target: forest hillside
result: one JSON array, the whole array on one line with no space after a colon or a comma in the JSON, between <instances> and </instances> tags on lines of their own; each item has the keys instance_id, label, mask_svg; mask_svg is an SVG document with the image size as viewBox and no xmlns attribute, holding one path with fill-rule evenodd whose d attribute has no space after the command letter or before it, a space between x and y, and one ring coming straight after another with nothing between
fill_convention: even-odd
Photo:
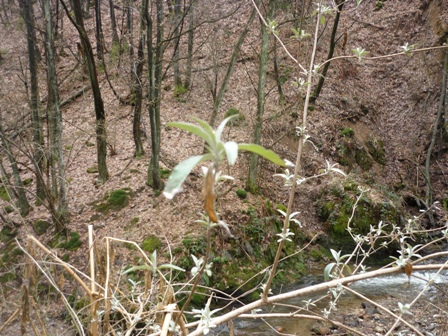
<instances>
[{"instance_id":1,"label":"forest hillside","mask_svg":"<svg viewBox=\"0 0 448 336\"><path fill-rule=\"evenodd\" d=\"M164 324L160 306L182 302L183 307L210 305L208 287L245 302L263 298L266 283L274 288L303 282L313 268L323 271L337 253L357 255L354 268L369 247L375 252L369 264L388 264L398 257L406 268L412 257L444 250L448 204L448 106L446 102L448 61L448 4L446 0L362 0L332 1L282 0L245 1L165 0L54 1L2 0L0 6L0 268L1 298L0 335L16 335L21 315L24 334L33 334L25 319L39 323L37 306L42 306L54 323L42 328L59 335L84 334L79 330L88 323L87 334L116 334L118 322L100 332L88 322L89 310L100 310L77 279L61 264L66 262L79 274L96 273L99 286L149 291L147 284L157 278L156 263L175 265L156 287L161 291L176 283L194 283L191 297L174 285L171 297L167 293L147 321L153 327ZM230 117L219 137L227 147L212 147L203 133ZM95 241L95 270L89 269L89 224ZM180 162L209 152L216 155L203 156L196 166L175 168ZM132 328L149 331L128 321L122 311L106 318L125 321L130 335ZM182 190L169 200L166 190L182 183ZM241 145L235 164L236 144L262 145L267 151ZM372 333L376 326L358 326L361 333ZM442 242L431 250L414 250L434 242ZM80 316L81 322L65 311L68 305ZM130 299L125 308L134 313L136 303ZM152 304L160 298L154 293L145 298ZM234 179L220 180L218 170ZM28 270L29 264L41 265L41 269ZM147 263L152 269L132 268ZM283 217L292 214L290 222Z\"/></svg>"}]
</instances>

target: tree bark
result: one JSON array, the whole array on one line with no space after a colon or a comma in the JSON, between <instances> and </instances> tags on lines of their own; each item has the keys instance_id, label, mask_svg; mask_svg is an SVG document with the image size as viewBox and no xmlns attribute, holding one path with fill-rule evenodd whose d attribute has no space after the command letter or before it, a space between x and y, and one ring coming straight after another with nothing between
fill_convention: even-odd
<instances>
[{"instance_id":1,"label":"tree bark","mask_svg":"<svg viewBox=\"0 0 448 336\"><path fill-rule=\"evenodd\" d=\"M184 85L186 89L190 89L191 85L192 71L193 56L194 38L194 0L189 0L188 11L189 9L188 18L188 45L186 65L185 80Z\"/></svg>"},{"instance_id":2,"label":"tree bark","mask_svg":"<svg viewBox=\"0 0 448 336\"><path fill-rule=\"evenodd\" d=\"M62 116L60 108L60 101L56 70L55 65L53 33L50 6L50 0L43 0L44 12L46 28L45 43L47 70L48 96L48 106L47 104L50 142L50 156L52 179L52 194L57 203L57 211L55 221L56 231L59 232L65 229L65 224L69 219L69 214L66 190L66 186L65 169L62 146Z\"/></svg>"},{"instance_id":3,"label":"tree bark","mask_svg":"<svg viewBox=\"0 0 448 336\"><path fill-rule=\"evenodd\" d=\"M21 216L27 216L31 208L26 196L17 163L11 149L9 141L4 134L1 117L0 119L0 135L1 141L3 146L6 151L8 158L10 162L13 175L14 183L14 194L17 198L17 205L19 209Z\"/></svg>"},{"instance_id":4,"label":"tree bark","mask_svg":"<svg viewBox=\"0 0 448 336\"><path fill-rule=\"evenodd\" d=\"M236 44L229 63L226 74L218 92L213 98L214 99L213 106L213 110L210 121L210 126L214 127L220 106L221 106L222 100L234 68L235 63L242 45L253 21L255 17L256 11L257 10L253 9L243 31L242 31Z\"/></svg>"},{"instance_id":5,"label":"tree bark","mask_svg":"<svg viewBox=\"0 0 448 336\"><path fill-rule=\"evenodd\" d=\"M119 43L119 40L117 30L117 25L116 20L115 11L113 3L113 0L109 0L110 14L111 19L112 37L112 45L114 46Z\"/></svg>"},{"instance_id":6,"label":"tree bark","mask_svg":"<svg viewBox=\"0 0 448 336\"><path fill-rule=\"evenodd\" d=\"M333 27L330 39L330 46L329 51L327 57L327 61L333 57L334 51L336 44L336 35L341 12L344 4L344 0L337 0L337 8L336 15L334 20ZM325 79L328 70L331 62L327 62L324 66L320 75L318 83L315 88L310 98L310 104L314 103L318 97L322 89Z\"/></svg>"},{"instance_id":7,"label":"tree bark","mask_svg":"<svg viewBox=\"0 0 448 336\"><path fill-rule=\"evenodd\" d=\"M143 94L142 77L144 61L144 54L145 32L146 19L145 16L148 11L148 0L143 0L142 2L140 22L140 34L138 47L137 54L137 63L134 75L133 76L133 85L135 89L135 104L134 108L133 131L133 136L136 149L134 155L137 158L143 156L144 152L141 137L142 137L141 126L141 117Z\"/></svg>"},{"instance_id":8,"label":"tree bark","mask_svg":"<svg viewBox=\"0 0 448 336\"><path fill-rule=\"evenodd\" d=\"M71 18L70 13L66 5L61 1L65 10L70 19L78 31L82 45L83 55L87 64L94 99L96 123L97 162L98 160L99 180L101 182L105 182L109 177L106 160L107 152L107 143L105 122L106 120L105 115L104 104L102 99L97 76L95 61L90 41L86 32L84 25L80 0L73 0L74 6L75 21Z\"/></svg>"},{"instance_id":9,"label":"tree bark","mask_svg":"<svg viewBox=\"0 0 448 336\"><path fill-rule=\"evenodd\" d=\"M38 78L37 61L35 52L36 46L36 33L34 27L35 25L33 8L31 0L20 0L20 6L22 10L27 29L27 42L30 73L30 88L31 92L30 99L30 106L32 119L33 137L33 159L36 172L35 174L36 180L36 204L40 204L46 198L45 185L43 178L44 174L43 170L45 158L44 148L43 127L42 120L39 109L39 97Z\"/></svg>"},{"instance_id":10,"label":"tree bark","mask_svg":"<svg viewBox=\"0 0 448 336\"><path fill-rule=\"evenodd\" d=\"M104 55L103 46L103 41L104 41L102 28L101 9L101 0L95 0L95 11L96 31L97 55L98 59L99 60L103 60L103 53Z\"/></svg>"},{"instance_id":11,"label":"tree bark","mask_svg":"<svg viewBox=\"0 0 448 336\"><path fill-rule=\"evenodd\" d=\"M175 87L179 87L182 86L182 82L180 74L179 63L179 59L180 37L181 32L180 25L182 19L181 16L181 0L174 0L174 33L173 31L174 38L174 50L173 61L174 79Z\"/></svg>"},{"instance_id":12,"label":"tree bark","mask_svg":"<svg viewBox=\"0 0 448 336\"><path fill-rule=\"evenodd\" d=\"M156 42L155 55L153 55L152 41L152 23L149 19L149 15L148 14L147 26L148 31L147 38L149 78L150 78L149 103L149 111L151 134L151 159L148 169L147 184L153 188L157 194L163 189L164 185L160 175L159 167L160 145L160 113L161 95L162 73L162 68L163 48L162 44L163 40L163 0L157 0L156 3L157 21Z\"/></svg>"},{"instance_id":13,"label":"tree bark","mask_svg":"<svg viewBox=\"0 0 448 336\"><path fill-rule=\"evenodd\" d=\"M269 32L264 24L260 19L261 31L261 49L260 53L259 76L257 94L257 110L256 121L254 129L253 140L253 144L260 144L264 111L265 109L265 101L266 97L265 93L266 75L269 47ZM250 158L249 169L247 183L247 188L250 192L254 193L258 192L257 180L259 157L257 154L253 153ZM269 11L272 11L272 3L270 0L269 5Z\"/></svg>"}]
</instances>

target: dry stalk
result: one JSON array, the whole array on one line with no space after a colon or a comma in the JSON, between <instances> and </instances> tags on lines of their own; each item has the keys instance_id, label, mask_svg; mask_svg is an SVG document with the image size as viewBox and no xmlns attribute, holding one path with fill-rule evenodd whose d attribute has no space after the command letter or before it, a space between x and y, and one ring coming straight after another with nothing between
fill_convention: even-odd
<instances>
[{"instance_id":1,"label":"dry stalk","mask_svg":"<svg viewBox=\"0 0 448 336\"><path fill-rule=\"evenodd\" d=\"M90 291L90 295L91 321L92 321L89 327L90 331L90 335L94 336L98 336L98 320L97 313L99 301L97 300L98 296L95 279L95 263L94 248L93 229L93 225L89 225L88 228L89 250L90 266L90 284L91 286Z\"/></svg>"},{"instance_id":2,"label":"dry stalk","mask_svg":"<svg viewBox=\"0 0 448 336\"><path fill-rule=\"evenodd\" d=\"M70 315L75 323L74 323L79 335L85 336L84 329L80 320L76 313L71 306L64 295L61 291L52 277L43 269L35 258L29 254L27 250L22 246L16 238L16 244L31 260L47 279L53 287L60 295ZM43 250L51 256L61 263L61 265L78 279L83 283L85 288L87 288L87 292L89 292L88 288L76 274L66 264L66 263L61 260L32 236L28 234L28 239L32 241Z\"/></svg>"},{"instance_id":3,"label":"dry stalk","mask_svg":"<svg viewBox=\"0 0 448 336\"><path fill-rule=\"evenodd\" d=\"M165 309L167 312L164 319L163 326L161 332L161 336L167 336L169 333L169 329L170 323L172 319L174 310L176 309L176 303L174 303L166 306Z\"/></svg>"},{"instance_id":4,"label":"dry stalk","mask_svg":"<svg viewBox=\"0 0 448 336\"><path fill-rule=\"evenodd\" d=\"M14 312L8 319L0 328L0 333L11 323L20 312L20 308L17 308Z\"/></svg>"},{"instance_id":5,"label":"dry stalk","mask_svg":"<svg viewBox=\"0 0 448 336\"><path fill-rule=\"evenodd\" d=\"M91 292L89 288L81 278L71 269L70 265L63 261L59 258L51 251L47 248L35 238L33 236L29 235L28 234L27 238L32 241L41 249L49 255L59 263L83 288L90 297L91 293ZM23 251L24 251L29 255L27 251L22 247L19 245ZM33 259L36 265L38 265L37 260L36 262L33 257Z\"/></svg>"}]
</instances>

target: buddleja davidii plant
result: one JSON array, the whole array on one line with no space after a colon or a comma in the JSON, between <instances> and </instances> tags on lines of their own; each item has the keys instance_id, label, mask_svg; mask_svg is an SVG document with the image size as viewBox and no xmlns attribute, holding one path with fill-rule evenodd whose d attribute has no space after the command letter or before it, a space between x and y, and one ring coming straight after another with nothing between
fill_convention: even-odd
<instances>
[{"instance_id":1,"label":"buddleja davidii plant","mask_svg":"<svg viewBox=\"0 0 448 336\"><path fill-rule=\"evenodd\" d=\"M187 307L205 270L208 277L211 276L210 264L207 263L210 254L211 242L211 229L218 225L224 228L228 235L232 236L229 227L224 221L220 220L215 208L216 195L214 191L217 182L222 179L233 179L232 177L221 175L219 169L226 159L230 166L235 164L240 150L248 151L259 155L282 167L286 165L285 161L272 151L255 144L237 143L233 141L222 141L222 134L227 123L236 116L232 116L223 120L215 131L207 122L197 118L193 118L199 125L186 122L173 122L166 124L171 127L176 127L192 133L198 136L205 141L205 145L206 153L190 157L178 164L173 170L168 180L163 193L166 198L171 199L178 193L182 191L182 184L193 169L200 164L204 162L210 162L207 167L203 167L204 179L202 193L204 200L204 208L206 215L201 215L202 219L195 221L204 224L207 228L207 242L205 256L199 259L195 256L191 256L196 264L191 273L195 278L190 294L183 306L179 315L178 320ZM202 316L201 321L208 321L210 316L206 317ZM208 306L202 311L211 314Z\"/></svg>"}]
</instances>

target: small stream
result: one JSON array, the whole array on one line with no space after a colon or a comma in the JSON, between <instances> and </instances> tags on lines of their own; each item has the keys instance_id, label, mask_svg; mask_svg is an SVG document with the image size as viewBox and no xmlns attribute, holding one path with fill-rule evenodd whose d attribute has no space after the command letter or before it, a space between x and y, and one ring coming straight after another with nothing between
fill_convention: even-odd
<instances>
[{"instance_id":1,"label":"small stream","mask_svg":"<svg viewBox=\"0 0 448 336\"><path fill-rule=\"evenodd\" d=\"M374 301L386 300L388 298L393 298L400 302L405 303L411 302L424 287L429 279L434 276L435 272L415 272L410 282L405 274L398 274L379 277L365 280L354 283L349 287ZM314 335L311 330L317 322L309 319L279 318L269 318L268 322L272 327L277 328L283 333L303 336ZM261 335L265 336L278 334L273 329L260 319L234 319L235 335ZM360 298L351 293L346 292L338 299L338 313L359 310L363 302ZM295 286L284 288L283 292L302 288L320 282L321 277L309 276L304 279L305 285ZM298 306L304 306L303 300L313 299L313 301L326 293L321 292L312 296L296 298L289 300L285 303ZM274 307L270 306L262 309L261 313L287 313L291 312L291 308L279 306ZM434 280L435 285L448 283L448 271L442 271ZM211 330L211 335L220 335L224 336L229 335L228 326L221 326ZM423 296L431 301L436 298L437 292L434 287L430 287ZM324 299L313 308L315 311L319 312L328 305L328 299Z\"/></svg>"}]
</instances>

